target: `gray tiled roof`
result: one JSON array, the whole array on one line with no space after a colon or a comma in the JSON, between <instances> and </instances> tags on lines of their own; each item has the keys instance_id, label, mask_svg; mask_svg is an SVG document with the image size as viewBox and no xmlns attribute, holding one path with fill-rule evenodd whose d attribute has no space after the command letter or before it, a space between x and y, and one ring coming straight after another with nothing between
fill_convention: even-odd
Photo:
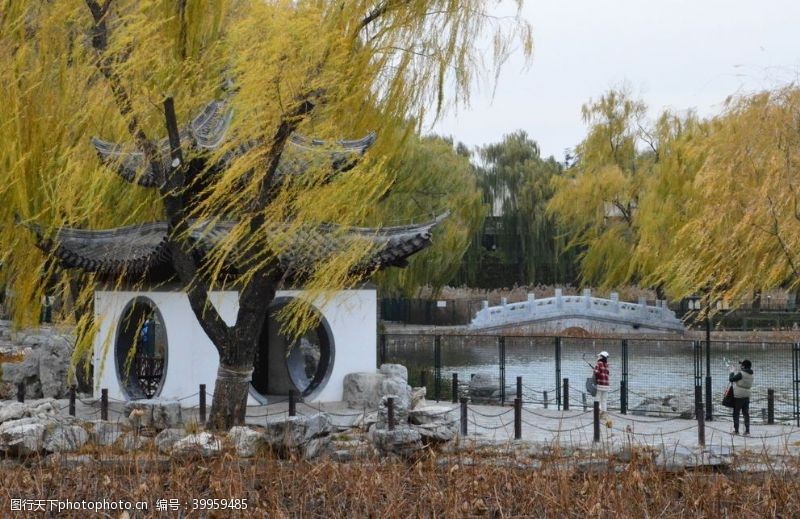
<instances>
[{"instance_id":1,"label":"gray tiled roof","mask_svg":"<svg viewBox=\"0 0 800 519\"><path fill-rule=\"evenodd\" d=\"M292 133L282 155L272 183L277 184L284 175L300 175L311 167L316 166L334 171L343 171L351 168L375 141L376 135L372 132L360 139L329 142ZM220 148L225 140L234 112L224 101L212 101L179 132L181 143L185 149L199 151L212 151ZM93 137L91 141L103 162L114 170L126 181L150 188L158 187L154 172L149 168L142 151ZM262 143L258 141L248 141L223 156L215 169L224 169L232 160ZM154 143L158 155L155 160L167 171L171 162L168 139L162 139Z\"/></svg>"},{"instance_id":2,"label":"gray tiled roof","mask_svg":"<svg viewBox=\"0 0 800 519\"><path fill-rule=\"evenodd\" d=\"M104 230L59 229L51 239L39 239L39 247L55 256L63 268L75 268L109 278L164 280L174 276L167 240L167 222L159 221ZM291 234L290 242L278 256L281 269L290 273L302 272L312 265L354 245L368 247L373 251L365 261L354 269L366 274L378 269L394 266L405 266L408 258L431 244L431 230L447 216L446 214L426 223L377 229L325 225L303 228ZM232 221L221 221L216 223L198 223L192 226L192 235L201 254L225 239L236 223ZM230 273L235 275L235 269L231 268Z\"/></svg>"}]
</instances>

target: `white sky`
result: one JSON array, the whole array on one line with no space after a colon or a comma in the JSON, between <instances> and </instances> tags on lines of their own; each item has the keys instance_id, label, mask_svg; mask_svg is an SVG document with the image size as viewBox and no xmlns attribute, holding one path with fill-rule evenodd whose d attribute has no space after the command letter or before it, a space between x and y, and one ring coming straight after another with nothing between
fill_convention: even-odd
<instances>
[{"instance_id":1,"label":"white sky","mask_svg":"<svg viewBox=\"0 0 800 519\"><path fill-rule=\"evenodd\" d=\"M726 97L735 93L744 93L798 80L800 76L800 0L693 0L547 0L526 0L524 15L534 28L534 56L530 68L524 72L520 53L510 59L503 70L493 100L488 89L474 95L470 106L446 117L427 131L448 135L471 146L499 141L504 134L523 128L539 144L544 156L552 155L563 161L564 150L580 142L587 131L580 114L581 105L601 95L610 88L626 82L634 93L649 105L651 117L666 108L677 110L696 109L702 116L718 112Z\"/></svg>"}]
</instances>

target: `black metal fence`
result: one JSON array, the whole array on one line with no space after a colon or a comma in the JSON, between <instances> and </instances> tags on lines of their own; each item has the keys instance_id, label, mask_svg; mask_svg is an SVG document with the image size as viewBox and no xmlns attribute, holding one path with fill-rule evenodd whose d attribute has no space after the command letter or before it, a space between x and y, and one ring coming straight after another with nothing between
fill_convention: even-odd
<instances>
[{"instance_id":1,"label":"black metal fence","mask_svg":"<svg viewBox=\"0 0 800 519\"><path fill-rule=\"evenodd\" d=\"M492 397L499 404L511 404L517 392L517 378L521 377L522 403L562 409L569 407L589 409L593 398L586 394L585 383L599 351L609 352L612 390L609 394L609 408L632 414L688 414L694 409L696 388L700 388L707 420L730 420L730 411L720 404L728 383L729 365L737 366L739 361L747 358L752 362L755 378L750 407L753 420L767 419L768 390L774 390L774 415L776 421L794 421L800 426L800 343L724 341L706 341L666 338L588 338L541 336L443 335L419 334L383 334L378 339L378 362L404 364L409 370L409 383L413 386L426 386L428 399L445 400L470 395L470 383L477 379L484 385L488 379L497 387ZM454 373L458 381L457 395L453 391Z\"/></svg>"}]
</instances>

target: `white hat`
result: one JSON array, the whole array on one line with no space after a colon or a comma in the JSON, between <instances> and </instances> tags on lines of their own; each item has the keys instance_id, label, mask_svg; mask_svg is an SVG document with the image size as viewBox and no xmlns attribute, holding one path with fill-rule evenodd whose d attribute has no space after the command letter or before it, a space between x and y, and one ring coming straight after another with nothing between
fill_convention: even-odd
<instances>
[{"instance_id":1,"label":"white hat","mask_svg":"<svg viewBox=\"0 0 800 519\"><path fill-rule=\"evenodd\" d=\"M609 355L607 351L602 351L596 356L601 357L608 358L609 356Z\"/></svg>"}]
</instances>

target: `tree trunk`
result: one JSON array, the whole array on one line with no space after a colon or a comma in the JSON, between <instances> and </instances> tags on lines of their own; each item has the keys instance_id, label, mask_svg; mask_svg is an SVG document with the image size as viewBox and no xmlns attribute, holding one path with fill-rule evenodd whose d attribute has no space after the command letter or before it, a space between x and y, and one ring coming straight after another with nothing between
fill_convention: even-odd
<instances>
[{"instance_id":1,"label":"tree trunk","mask_svg":"<svg viewBox=\"0 0 800 519\"><path fill-rule=\"evenodd\" d=\"M228 430L232 427L239 425L244 425L245 421L247 400L250 384L249 374L242 376L230 376L234 373L250 373L252 369L252 362L249 367L225 365L221 363L221 368L218 372L213 395L212 404L208 427L213 430ZM227 372L228 376L220 375Z\"/></svg>"},{"instance_id":2,"label":"tree trunk","mask_svg":"<svg viewBox=\"0 0 800 519\"><path fill-rule=\"evenodd\" d=\"M229 329L232 336L221 353L220 362L212 402L212 407L208 427L213 430L227 430L234 426L244 425L245 421L247 401L256 354L263 328L267 320L269 307L274 299L277 287L277 280L273 277L263 274L257 274L239 293L239 309L235 326Z\"/></svg>"}]
</instances>

